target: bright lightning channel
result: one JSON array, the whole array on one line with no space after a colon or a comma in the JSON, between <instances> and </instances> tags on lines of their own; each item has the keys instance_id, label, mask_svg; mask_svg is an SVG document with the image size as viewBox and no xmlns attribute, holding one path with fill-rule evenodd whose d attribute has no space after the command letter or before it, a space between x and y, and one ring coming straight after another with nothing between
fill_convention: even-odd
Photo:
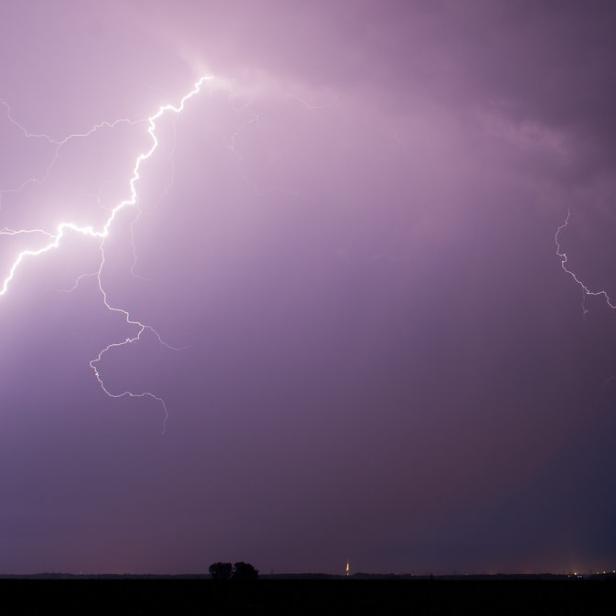
<instances>
[{"instance_id":1,"label":"bright lightning channel","mask_svg":"<svg viewBox=\"0 0 616 616\"><path fill-rule=\"evenodd\" d=\"M107 352L138 342L146 331L154 335L161 344L174 350L179 350L167 344L153 327L131 317L128 310L111 305L102 281L102 275L105 265L105 240L109 237L113 223L122 210L133 207L138 208L138 198L137 185L141 177L142 164L153 156L160 143L156 133L158 120L169 112L177 114L182 113L187 102L199 93L206 82L212 80L213 76L205 75L194 83L192 89L183 96L177 105L168 104L160 106L156 112L145 120L148 126L147 131L151 140L150 148L139 154L135 160L129 183L130 196L119 202L110 212L102 227L98 229L91 225L82 226L70 221L61 222L53 233L43 229L0 229L0 235L12 236L30 234L40 234L48 237L50 241L39 248L23 250L17 254L0 286L0 297L7 294L23 264L29 259L40 257L60 247L65 236L71 232L100 240L100 259L98 271L78 277L74 289L82 278L88 275L96 276L99 291L106 309L121 315L127 325L136 327L136 333L119 342L112 343L104 347L89 364L102 391L111 398L149 398L160 404L164 412L163 433L165 432L168 410L164 399L149 391L135 392L129 390L114 392L109 389L99 371L99 365ZM5 101L0 101L6 108L9 121L18 127L27 138L43 138L56 147L52 161L46 172L46 176L58 157L60 149L68 140L78 137L87 137L103 127L112 128L120 123L137 123L126 119L110 123L104 122L96 125L85 133L72 135L60 140L54 139L46 135L30 133L13 118L10 108ZM30 179L26 183L40 180ZM14 190L21 190L24 186Z\"/></svg>"}]
</instances>

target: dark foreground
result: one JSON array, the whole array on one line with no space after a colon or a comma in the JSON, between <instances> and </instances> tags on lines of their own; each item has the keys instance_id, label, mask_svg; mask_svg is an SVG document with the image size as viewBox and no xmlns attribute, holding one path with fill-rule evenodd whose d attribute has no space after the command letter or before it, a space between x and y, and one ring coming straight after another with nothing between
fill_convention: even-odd
<instances>
[{"instance_id":1,"label":"dark foreground","mask_svg":"<svg viewBox=\"0 0 616 616\"><path fill-rule=\"evenodd\" d=\"M77 579L13 579L0 581L0 613L13 616L46 614L107 614L112 615L191 614L351 614L355 613L433 615L468 614L510 615L516 614L556 614L561 615L616 614L616 582L612 580L441 580L375 580L339 579L309 580L263 579L252 582L215 582L205 579L152 578L148 579Z\"/></svg>"}]
</instances>

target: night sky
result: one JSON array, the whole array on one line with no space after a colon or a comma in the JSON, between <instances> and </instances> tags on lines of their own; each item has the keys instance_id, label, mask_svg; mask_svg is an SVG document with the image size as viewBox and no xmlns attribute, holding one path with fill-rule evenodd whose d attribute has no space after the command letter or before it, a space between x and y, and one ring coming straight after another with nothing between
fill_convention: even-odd
<instances>
[{"instance_id":1,"label":"night sky","mask_svg":"<svg viewBox=\"0 0 616 616\"><path fill-rule=\"evenodd\" d=\"M4 282L18 254L50 242L42 232L13 235L9 230L54 230L64 220L101 229L113 208L130 194L129 181L137 156L152 146L144 120L167 102L176 105L202 75L214 75L178 114L165 114L157 123L158 150L141 167L137 204L118 213L104 242L105 265L99 276L110 303L157 330L169 349L147 328L138 342L121 344L139 328L105 307L98 285L101 240L67 232L59 248L23 262L0 303L0 572L176 573L205 571L213 561L249 561L263 572L341 572L348 557L355 572L551 572L616 568L616 313L605 300L616 296L616 37L616 5L610 1L452 0L192 1L4 0L0 5L0 278ZM155 397L106 396L88 363L112 343L97 366L109 394L150 392L166 402L168 417Z\"/></svg>"}]
</instances>

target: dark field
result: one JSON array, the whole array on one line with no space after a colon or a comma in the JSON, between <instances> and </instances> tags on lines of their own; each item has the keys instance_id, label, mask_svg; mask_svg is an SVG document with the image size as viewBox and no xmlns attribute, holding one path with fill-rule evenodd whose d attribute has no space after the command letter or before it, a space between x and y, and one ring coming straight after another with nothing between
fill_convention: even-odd
<instances>
[{"instance_id":1,"label":"dark field","mask_svg":"<svg viewBox=\"0 0 616 616\"><path fill-rule=\"evenodd\" d=\"M0 581L0 613L9 616L47 614L176 614L352 614L356 613L437 615L460 614L551 614L576 615L616 613L616 583L612 580L502 580L428 580L263 579L253 582L215 582L205 579L151 578L147 579L125 578L102 579L76 578L70 579L13 579Z\"/></svg>"}]
</instances>

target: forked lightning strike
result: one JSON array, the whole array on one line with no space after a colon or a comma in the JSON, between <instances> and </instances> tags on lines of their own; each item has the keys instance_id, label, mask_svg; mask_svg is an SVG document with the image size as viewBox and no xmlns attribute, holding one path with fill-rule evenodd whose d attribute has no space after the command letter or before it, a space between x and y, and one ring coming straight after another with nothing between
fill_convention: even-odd
<instances>
[{"instance_id":1,"label":"forked lightning strike","mask_svg":"<svg viewBox=\"0 0 616 616\"><path fill-rule=\"evenodd\" d=\"M42 256L60 247L65 236L72 232L100 240L100 260L98 270L90 275L96 276L99 290L105 306L109 311L121 314L126 323L137 328L136 334L119 342L112 343L103 348L89 364L100 387L107 396L114 398L149 398L158 402L163 409L165 416L163 427L164 433L168 412L164 399L149 391L135 392L128 390L117 393L112 392L107 386L101 376L98 366L107 352L139 341L143 333L147 331L153 334L161 344L171 349L179 350L165 343L155 329L131 317L129 311L112 305L102 282L102 276L105 264L105 240L110 234L112 225L118 214L124 209L137 206L138 199L137 184L141 177L141 165L152 156L159 146L159 141L156 133L158 120L169 111L180 115L189 100L199 93L204 83L214 78L205 75L195 83L190 91L182 97L177 105L164 105L144 121L149 125L147 131L151 139L151 147L137 156L129 182L130 196L117 204L112 210L101 228L97 229L91 225L81 226L69 221L61 222L53 233L44 229L0 229L0 235L10 236L30 234L40 234L48 237L49 241L37 249L30 249L19 252L10 267L0 286L0 297L7 294L21 267L27 260ZM135 124L139 122L122 119L112 123L106 122L98 124L85 133L73 135L60 140L54 139L46 135L30 133L13 118L10 108L6 102L0 101L6 108L9 121L19 128L26 138L43 138L56 147L51 163L46 172L46 176L58 157L61 147L71 139L78 137L87 137L103 127L111 128L121 123ZM75 283L75 287L87 274L79 277ZM25 184L40 180L30 179Z\"/></svg>"},{"instance_id":2,"label":"forked lightning strike","mask_svg":"<svg viewBox=\"0 0 616 616\"><path fill-rule=\"evenodd\" d=\"M10 123L18 129L26 139L41 139L54 146L52 158L45 169L42 177L30 177L17 186L0 190L0 211L2 208L4 195L20 193L30 185L43 183L48 178L60 155L62 148L70 142L76 139L84 139L89 137L98 131L104 128L108 128L112 129L121 124L127 124L132 126L144 122L148 120L132 120L124 118L116 120L112 122L106 121L101 122L93 126L84 133L78 133L70 134L60 139L55 138L43 133L32 133L14 118L10 105L4 100L0 99L0 105L4 106L6 110L6 116Z\"/></svg>"},{"instance_id":3,"label":"forked lightning strike","mask_svg":"<svg viewBox=\"0 0 616 616\"><path fill-rule=\"evenodd\" d=\"M584 294L583 299L582 307L585 314L588 313L584 303L587 296L602 296L607 304L611 309L616 310L616 304L614 304L606 290L592 290L578 277L576 273L567 267L568 259L567 253L562 250L560 242L560 235L562 231L568 227L571 211L569 210L564 222L558 226L554 236L554 241L556 249L556 255L560 258L562 270L567 273L582 290Z\"/></svg>"}]
</instances>

